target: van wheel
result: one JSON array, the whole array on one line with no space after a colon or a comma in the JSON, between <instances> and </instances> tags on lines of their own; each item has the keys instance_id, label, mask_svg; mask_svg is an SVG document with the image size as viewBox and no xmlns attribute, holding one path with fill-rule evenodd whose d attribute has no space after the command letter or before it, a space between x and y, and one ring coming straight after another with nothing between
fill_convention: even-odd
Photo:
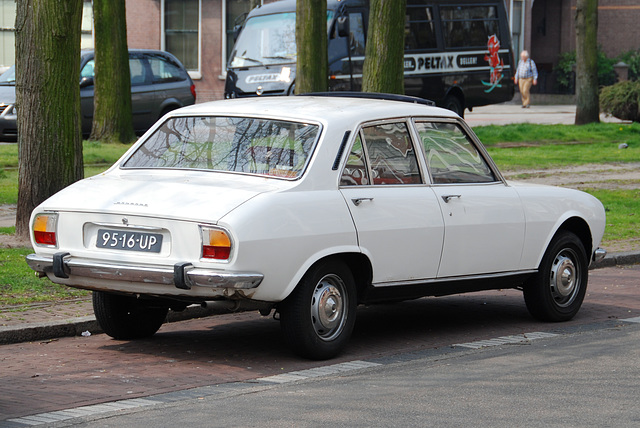
<instances>
[{"instance_id":1,"label":"van wheel","mask_svg":"<svg viewBox=\"0 0 640 428\"><path fill-rule=\"evenodd\" d=\"M314 266L305 275L292 293L279 307L281 326L284 337L293 352L303 357L318 360L331 358L339 354L347 344L355 323L357 303L355 284L351 271L343 262L336 260L326 260Z\"/></svg>"},{"instance_id":2,"label":"van wheel","mask_svg":"<svg viewBox=\"0 0 640 428\"><path fill-rule=\"evenodd\" d=\"M527 308L533 317L542 321L558 322L572 319L580 308L586 292L588 280L588 262L585 249L579 238L571 232L561 231L552 240L543 258L537 273L524 284L524 297Z\"/></svg>"},{"instance_id":3,"label":"van wheel","mask_svg":"<svg viewBox=\"0 0 640 428\"><path fill-rule=\"evenodd\" d=\"M458 97L454 95L447 95L443 103L443 107L456 113L462 118L464 118L464 108L462 105L462 103Z\"/></svg>"},{"instance_id":4,"label":"van wheel","mask_svg":"<svg viewBox=\"0 0 640 428\"><path fill-rule=\"evenodd\" d=\"M168 312L168 307L156 307L149 305L149 302L139 300L133 297L94 291L92 298L94 311L97 321L104 332L115 339L124 340L137 339L149 337L156 333L165 320Z\"/></svg>"}]
</instances>

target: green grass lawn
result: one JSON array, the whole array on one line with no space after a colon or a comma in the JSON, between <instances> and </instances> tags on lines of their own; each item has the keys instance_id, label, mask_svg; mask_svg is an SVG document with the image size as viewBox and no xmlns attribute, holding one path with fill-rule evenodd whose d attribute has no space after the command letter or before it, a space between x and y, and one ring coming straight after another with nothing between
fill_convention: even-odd
<instances>
[{"instance_id":1,"label":"green grass lawn","mask_svg":"<svg viewBox=\"0 0 640 428\"><path fill-rule=\"evenodd\" d=\"M619 163L640 162L640 125L600 124L582 126L519 124L515 125L478 127L474 129L502 171L517 171L523 169L541 169L593 163ZM23 260L32 249L14 249L0 248L0 306L74 298L89 294L86 292L54 284L46 279L38 279ZM638 222L640 214L640 190L595 190L586 190L601 200L607 212L607 224L603 244L606 249L607 244L638 237ZM102 144L97 142L84 142L85 177L98 174L116 161L130 147L125 145ZM0 181L0 204L15 204L17 200L17 145L2 145L0 149ZM14 228L0 228L0 234L14 234ZM628 144L628 149L619 149L618 145L623 142Z\"/></svg>"}]
</instances>

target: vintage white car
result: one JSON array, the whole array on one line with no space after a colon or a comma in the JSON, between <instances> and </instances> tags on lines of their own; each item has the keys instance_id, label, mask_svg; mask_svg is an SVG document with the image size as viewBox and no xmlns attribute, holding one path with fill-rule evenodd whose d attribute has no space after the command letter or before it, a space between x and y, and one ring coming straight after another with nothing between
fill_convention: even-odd
<instances>
[{"instance_id":1,"label":"vintage white car","mask_svg":"<svg viewBox=\"0 0 640 428\"><path fill-rule=\"evenodd\" d=\"M587 286L589 263L606 255L599 245L605 228L605 211L598 199L576 190L506 182L471 129L455 114L409 97L353 94L319 94L315 96L276 97L218 101L178 109L161 119L106 173L77 182L42 203L32 214L32 242L36 252L27 257L28 266L57 283L93 291L95 316L106 333L121 340L152 336L161 326L169 309L179 310L190 304L224 300L239 308L253 307L266 314L276 310L287 342L301 356L320 359L336 356L345 346L353 330L358 304L503 288L521 288L529 313L543 321L570 320L581 307Z\"/></svg>"}]
</instances>

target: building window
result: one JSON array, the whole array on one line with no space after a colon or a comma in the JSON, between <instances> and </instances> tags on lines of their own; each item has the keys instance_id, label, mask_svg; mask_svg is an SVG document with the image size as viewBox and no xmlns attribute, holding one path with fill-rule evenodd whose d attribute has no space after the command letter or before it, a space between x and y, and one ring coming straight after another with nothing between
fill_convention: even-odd
<instances>
[{"instance_id":1,"label":"building window","mask_svg":"<svg viewBox=\"0 0 640 428\"><path fill-rule=\"evenodd\" d=\"M200 44L201 24L201 0L164 0L162 4L163 41L162 46L163 50L167 51L175 55L182 63L193 78L201 78L200 70L201 60Z\"/></svg>"},{"instance_id":2,"label":"building window","mask_svg":"<svg viewBox=\"0 0 640 428\"><path fill-rule=\"evenodd\" d=\"M93 26L93 15L92 4L91 0L85 0L83 3L83 9L81 25L81 49L94 49Z\"/></svg>"},{"instance_id":3,"label":"building window","mask_svg":"<svg viewBox=\"0 0 640 428\"><path fill-rule=\"evenodd\" d=\"M0 73L8 67L14 64L15 60L15 38L14 27L16 12L16 4L15 0L0 0Z\"/></svg>"}]
</instances>

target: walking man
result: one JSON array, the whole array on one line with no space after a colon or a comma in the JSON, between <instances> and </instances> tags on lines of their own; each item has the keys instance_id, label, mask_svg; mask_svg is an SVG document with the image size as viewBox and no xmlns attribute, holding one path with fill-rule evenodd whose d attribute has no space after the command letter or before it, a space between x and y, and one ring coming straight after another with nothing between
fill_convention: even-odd
<instances>
[{"instance_id":1,"label":"walking man","mask_svg":"<svg viewBox=\"0 0 640 428\"><path fill-rule=\"evenodd\" d=\"M530 91L532 85L537 85L538 72L534 61L530 57L528 51L524 50L521 53L515 76L515 83L519 85L519 89L521 94L522 104L522 108L529 108L530 102Z\"/></svg>"}]
</instances>

